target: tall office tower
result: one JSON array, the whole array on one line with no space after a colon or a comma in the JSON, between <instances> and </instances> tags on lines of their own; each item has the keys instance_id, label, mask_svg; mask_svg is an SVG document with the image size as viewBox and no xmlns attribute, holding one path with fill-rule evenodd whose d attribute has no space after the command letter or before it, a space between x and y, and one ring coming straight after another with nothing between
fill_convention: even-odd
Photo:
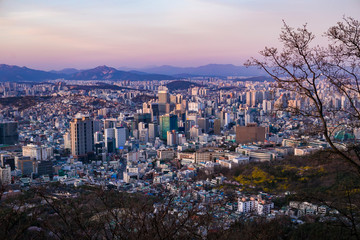
<instances>
[{"instance_id":1,"label":"tall office tower","mask_svg":"<svg viewBox=\"0 0 360 240\"><path fill-rule=\"evenodd\" d=\"M104 133L105 147L109 153L110 153L114 152L114 148L116 147L114 143L115 141L115 128L108 128L104 130Z\"/></svg>"},{"instance_id":2,"label":"tall office tower","mask_svg":"<svg viewBox=\"0 0 360 240\"><path fill-rule=\"evenodd\" d=\"M206 133L209 131L209 119L207 118L198 118L198 123L200 130L201 128L203 132Z\"/></svg>"},{"instance_id":3,"label":"tall office tower","mask_svg":"<svg viewBox=\"0 0 360 240\"><path fill-rule=\"evenodd\" d=\"M18 130L18 123L16 122L0 122L0 144L11 145L18 143L18 137L19 139Z\"/></svg>"},{"instance_id":4,"label":"tall office tower","mask_svg":"<svg viewBox=\"0 0 360 240\"><path fill-rule=\"evenodd\" d=\"M158 103L152 103L151 106L151 118L152 122L160 120L159 119L159 107Z\"/></svg>"},{"instance_id":5,"label":"tall office tower","mask_svg":"<svg viewBox=\"0 0 360 240\"><path fill-rule=\"evenodd\" d=\"M264 127L258 127L256 123L252 123L254 124L249 124L246 126L236 126L236 143L241 144L256 142L264 142L265 140L266 128Z\"/></svg>"},{"instance_id":6,"label":"tall office tower","mask_svg":"<svg viewBox=\"0 0 360 240\"><path fill-rule=\"evenodd\" d=\"M191 127L195 125L195 122L192 120L186 120L185 123L185 134L186 138L190 138L190 131Z\"/></svg>"},{"instance_id":7,"label":"tall office tower","mask_svg":"<svg viewBox=\"0 0 360 240\"><path fill-rule=\"evenodd\" d=\"M163 87L159 87L158 94L158 101L161 105L162 104L170 103L170 98L168 89L166 87L162 86Z\"/></svg>"},{"instance_id":8,"label":"tall office tower","mask_svg":"<svg viewBox=\"0 0 360 240\"><path fill-rule=\"evenodd\" d=\"M226 124L226 116L227 112L224 110L223 109L220 113L221 128L222 126L223 128Z\"/></svg>"},{"instance_id":9,"label":"tall office tower","mask_svg":"<svg viewBox=\"0 0 360 240\"><path fill-rule=\"evenodd\" d=\"M178 139L177 141L178 136L178 132L174 130L170 131L168 131L167 134L167 145L169 146L173 146L178 144Z\"/></svg>"},{"instance_id":10,"label":"tall office tower","mask_svg":"<svg viewBox=\"0 0 360 240\"><path fill-rule=\"evenodd\" d=\"M160 127L161 131L160 138L164 140L168 139L167 138L167 131L176 130L178 129L178 123L177 125L178 120L176 115L168 114L160 116Z\"/></svg>"},{"instance_id":11,"label":"tall office tower","mask_svg":"<svg viewBox=\"0 0 360 240\"><path fill-rule=\"evenodd\" d=\"M224 115L225 119L224 117L224 126L228 126L231 122L231 117L230 113L226 112Z\"/></svg>"},{"instance_id":12,"label":"tall office tower","mask_svg":"<svg viewBox=\"0 0 360 240\"><path fill-rule=\"evenodd\" d=\"M121 149L125 146L126 138L126 128L122 127L123 128L116 128L115 131L115 135L116 147L117 149Z\"/></svg>"},{"instance_id":13,"label":"tall office tower","mask_svg":"<svg viewBox=\"0 0 360 240\"><path fill-rule=\"evenodd\" d=\"M217 135L221 135L221 120L219 119L215 119L214 122L214 134Z\"/></svg>"},{"instance_id":14,"label":"tall office tower","mask_svg":"<svg viewBox=\"0 0 360 240\"><path fill-rule=\"evenodd\" d=\"M70 123L71 143L71 152L74 157L83 160L87 160L88 154L93 152L94 140L94 136L93 121L87 116L79 114L72 119Z\"/></svg>"},{"instance_id":15,"label":"tall office tower","mask_svg":"<svg viewBox=\"0 0 360 240\"><path fill-rule=\"evenodd\" d=\"M149 131L149 140L150 142L154 142L156 137L160 136L159 135L158 127L157 123L151 123L148 125Z\"/></svg>"}]
</instances>

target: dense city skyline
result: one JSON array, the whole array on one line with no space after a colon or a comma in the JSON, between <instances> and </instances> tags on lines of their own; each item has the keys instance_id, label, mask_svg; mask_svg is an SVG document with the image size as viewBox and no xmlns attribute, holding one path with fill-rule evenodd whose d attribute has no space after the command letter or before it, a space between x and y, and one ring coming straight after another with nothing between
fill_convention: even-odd
<instances>
[{"instance_id":1,"label":"dense city skyline","mask_svg":"<svg viewBox=\"0 0 360 240\"><path fill-rule=\"evenodd\" d=\"M104 2L90 1L42 1L31 2L2 0L0 4L0 30L2 38L0 63L18 65L47 70L74 67L84 69L104 64L116 67L127 67L134 68L158 65L197 66L213 63L241 65L248 58L255 55L266 45L279 46L278 35L284 19L289 25L296 27L306 23L319 38L329 25L335 24L343 15L356 16L360 3L354 0L340 1L283 1L208 1L199 0L175 1L108 1Z\"/></svg>"},{"instance_id":2,"label":"dense city skyline","mask_svg":"<svg viewBox=\"0 0 360 240\"><path fill-rule=\"evenodd\" d=\"M30 6L24 1L0 1L0 31L3 35L0 62L0 239L245 239L360 239L360 21L350 16L340 17L334 25L329 24L337 12L357 5L332 5L320 13L323 0L315 4L278 1L273 5L260 1L176 1L171 3L159 1L102 1L110 5L101 5L94 1L52 1L46 3L40 0ZM248 60L245 66L214 64L198 67L174 67L168 66L131 70L121 63L139 65L144 64L201 65L201 61L220 63L225 60L234 63L266 45L270 46ZM262 25L250 18L238 33L233 26L241 19L237 12L256 18ZM58 71L42 71L37 69L53 69L65 63L77 68ZM274 30L278 16L291 19L281 28ZM310 25L292 29L300 22L308 21ZM280 31L278 43L271 42ZM300 13L309 6L306 16ZM324 43L315 36L327 39ZM191 13L188 18L180 13Z\"/></svg>"}]
</instances>

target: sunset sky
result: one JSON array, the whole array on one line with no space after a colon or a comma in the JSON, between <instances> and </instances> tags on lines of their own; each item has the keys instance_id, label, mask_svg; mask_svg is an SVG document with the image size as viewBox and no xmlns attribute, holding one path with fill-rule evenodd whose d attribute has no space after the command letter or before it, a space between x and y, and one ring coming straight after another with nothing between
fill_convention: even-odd
<instances>
[{"instance_id":1,"label":"sunset sky","mask_svg":"<svg viewBox=\"0 0 360 240\"><path fill-rule=\"evenodd\" d=\"M360 17L360 0L212 0L45 0L0 0L0 63L18 65L47 70L69 67L88 68L106 64L115 67L141 67L158 65L197 66L212 63L229 63L240 65L251 56L255 56L265 46L279 46L278 39L283 19L290 25L296 27L306 23L313 32L319 36L344 16ZM325 39L318 42L327 44Z\"/></svg>"}]
</instances>

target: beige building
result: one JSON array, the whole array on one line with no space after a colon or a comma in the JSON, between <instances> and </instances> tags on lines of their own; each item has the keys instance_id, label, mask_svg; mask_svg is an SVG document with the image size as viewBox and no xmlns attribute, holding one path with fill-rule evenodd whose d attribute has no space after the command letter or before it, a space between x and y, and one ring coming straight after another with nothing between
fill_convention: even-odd
<instances>
[{"instance_id":1,"label":"beige building","mask_svg":"<svg viewBox=\"0 0 360 240\"><path fill-rule=\"evenodd\" d=\"M94 135L93 122L88 116L78 115L70 122L71 145L71 152L74 157L75 158L87 159L87 154L93 152L94 139L93 137Z\"/></svg>"},{"instance_id":2,"label":"beige building","mask_svg":"<svg viewBox=\"0 0 360 240\"><path fill-rule=\"evenodd\" d=\"M158 102L161 104L165 104L170 103L170 97L168 89L165 87L160 87L158 91Z\"/></svg>"}]
</instances>

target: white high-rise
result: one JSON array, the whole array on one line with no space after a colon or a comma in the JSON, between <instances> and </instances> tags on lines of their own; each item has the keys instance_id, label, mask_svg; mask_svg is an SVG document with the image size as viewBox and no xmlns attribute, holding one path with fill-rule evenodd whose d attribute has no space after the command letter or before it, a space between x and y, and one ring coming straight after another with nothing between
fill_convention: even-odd
<instances>
[{"instance_id":1,"label":"white high-rise","mask_svg":"<svg viewBox=\"0 0 360 240\"><path fill-rule=\"evenodd\" d=\"M123 126L122 128L117 128L114 130L115 134L116 148L119 149L120 147L124 147L126 140L126 130Z\"/></svg>"}]
</instances>

